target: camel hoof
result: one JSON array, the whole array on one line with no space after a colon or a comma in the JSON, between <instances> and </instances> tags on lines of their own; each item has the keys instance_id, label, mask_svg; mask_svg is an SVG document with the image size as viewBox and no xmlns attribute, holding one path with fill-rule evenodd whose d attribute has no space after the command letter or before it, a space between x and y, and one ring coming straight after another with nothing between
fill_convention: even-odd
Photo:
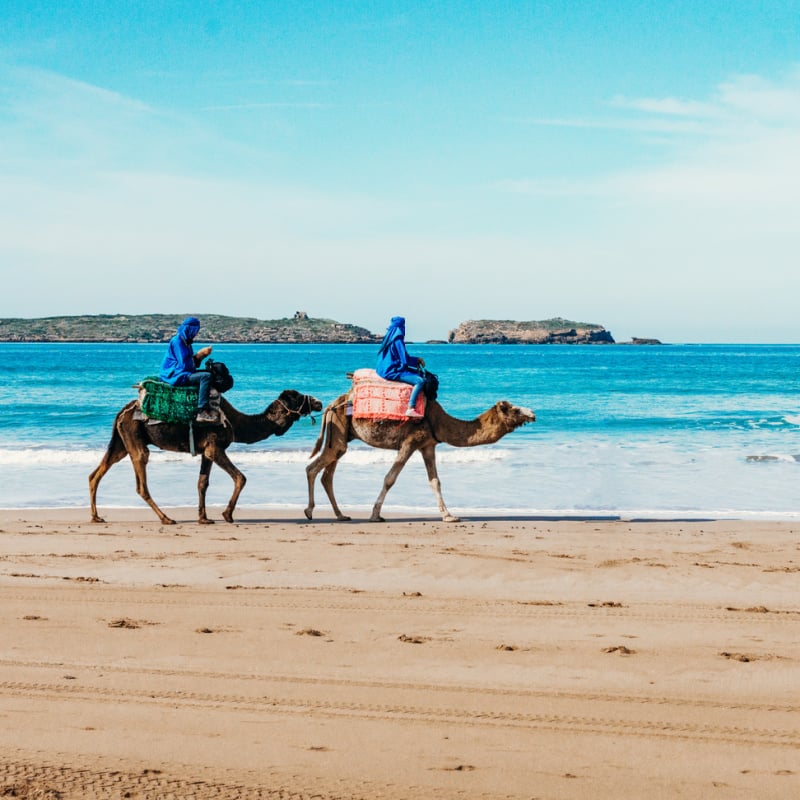
<instances>
[{"instance_id":1,"label":"camel hoof","mask_svg":"<svg viewBox=\"0 0 800 800\"><path fill-rule=\"evenodd\" d=\"M385 519L379 515L377 516L372 516L369 521L374 522L385 522Z\"/></svg>"},{"instance_id":2,"label":"camel hoof","mask_svg":"<svg viewBox=\"0 0 800 800\"><path fill-rule=\"evenodd\" d=\"M205 518L201 518L198 520L199 524L204 524L209 525L214 524L215 521L206 517Z\"/></svg>"},{"instance_id":3,"label":"camel hoof","mask_svg":"<svg viewBox=\"0 0 800 800\"><path fill-rule=\"evenodd\" d=\"M231 523L233 523L233 514L230 512L223 512L223 518L226 522Z\"/></svg>"},{"instance_id":4,"label":"camel hoof","mask_svg":"<svg viewBox=\"0 0 800 800\"><path fill-rule=\"evenodd\" d=\"M105 519L95 515L91 518L91 522L94 523L105 523Z\"/></svg>"},{"instance_id":5,"label":"camel hoof","mask_svg":"<svg viewBox=\"0 0 800 800\"><path fill-rule=\"evenodd\" d=\"M351 521L352 517L345 515L339 515L338 518L339 521Z\"/></svg>"},{"instance_id":6,"label":"camel hoof","mask_svg":"<svg viewBox=\"0 0 800 800\"><path fill-rule=\"evenodd\" d=\"M304 511L305 517L309 520L313 519L312 518L312 509L307 507Z\"/></svg>"},{"instance_id":7,"label":"camel hoof","mask_svg":"<svg viewBox=\"0 0 800 800\"><path fill-rule=\"evenodd\" d=\"M449 514L445 516L444 515L443 520L445 522L461 522L460 518Z\"/></svg>"},{"instance_id":8,"label":"camel hoof","mask_svg":"<svg viewBox=\"0 0 800 800\"><path fill-rule=\"evenodd\" d=\"M172 519L167 517L163 517L160 522L164 525L172 525L176 524L175 520Z\"/></svg>"}]
</instances>

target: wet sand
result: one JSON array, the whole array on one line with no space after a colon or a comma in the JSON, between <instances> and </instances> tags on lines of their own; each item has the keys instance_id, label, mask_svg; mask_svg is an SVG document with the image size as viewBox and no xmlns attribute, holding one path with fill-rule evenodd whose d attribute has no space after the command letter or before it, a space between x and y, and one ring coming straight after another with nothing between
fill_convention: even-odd
<instances>
[{"instance_id":1,"label":"wet sand","mask_svg":"<svg viewBox=\"0 0 800 800\"><path fill-rule=\"evenodd\" d=\"M193 509L169 509L179 524L163 527L146 508L104 511L107 523L89 524L88 510L0 511L0 796L70 800L74 798L514 798L743 798L798 798L800 783L800 524L766 522L471 518L451 525L427 518L340 522L242 509L236 524L197 525Z\"/></svg>"}]
</instances>

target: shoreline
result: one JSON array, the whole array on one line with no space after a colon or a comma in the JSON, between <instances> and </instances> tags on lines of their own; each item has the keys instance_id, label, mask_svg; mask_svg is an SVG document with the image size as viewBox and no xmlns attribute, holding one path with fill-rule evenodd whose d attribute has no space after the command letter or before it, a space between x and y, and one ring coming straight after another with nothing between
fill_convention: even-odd
<instances>
[{"instance_id":1,"label":"shoreline","mask_svg":"<svg viewBox=\"0 0 800 800\"><path fill-rule=\"evenodd\" d=\"M527 509L458 507L451 510L465 523L496 522L619 522L635 524L652 523L702 523L723 522L800 524L800 511L699 511L625 510L620 511L592 510ZM322 523L353 524L361 522L369 523L372 504L356 505L341 504L342 512L353 517L348 521L338 521L330 509L321 504L315 508L313 521L304 516L304 506L293 504L250 504L238 502L233 525L251 523L259 518L269 518L275 521L294 521L304 524ZM0 520L7 515L46 519L71 519L87 522L90 516L88 506L0 506ZM398 507L388 503L382 508L382 514L388 522L423 522L440 523L441 519L435 509L428 505ZM147 506L117 505L104 503L97 508L110 521L158 522L157 518ZM196 523L196 510L192 505L160 506L168 515L187 524ZM207 503L208 515L218 524L227 525L221 516L225 503Z\"/></svg>"},{"instance_id":2,"label":"shoreline","mask_svg":"<svg viewBox=\"0 0 800 800\"><path fill-rule=\"evenodd\" d=\"M237 524L198 525L194 508L169 509L179 524L164 527L145 507L113 512L105 523L88 523L88 509L0 510L0 719L0 793L66 800L131 796L259 800L280 797L515 800L637 797L789 800L800 795L798 685L800 681L800 525L791 522L481 518L446 524L431 516L389 516L387 523L298 518L294 512L241 513Z\"/></svg>"}]
</instances>

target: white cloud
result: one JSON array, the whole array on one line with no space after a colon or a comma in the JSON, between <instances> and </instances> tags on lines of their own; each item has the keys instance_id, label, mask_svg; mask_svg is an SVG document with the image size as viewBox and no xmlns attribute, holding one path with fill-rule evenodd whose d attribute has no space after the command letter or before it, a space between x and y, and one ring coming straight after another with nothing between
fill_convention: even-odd
<instances>
[{"instance_id":1,"label":"white cloud","mask_svg":"<svg viewBox=\"0 0 800 800\"><path fill-rule=\"evenodd\" d=\"M310 102L249 102L247 103L207 106L202 109L208 111L248 111L270 109L298 109L319 110L332 108L332 105L328 103Z\"/></svg>"},{"instance_id":2,"label":"white cloud","mask_svg":"<svg viewBox=\"0 0 800 800\"><path fill-rule=\"evenodd\" d=\"M742 118L764 125L795 125L800 124L800 72L795 71L789 75L785 83L777 84L756 76L740 76L720 86L718 96L719 105Z\"/></svg>"},{"instance_id":3,"label":"white cloud","mask_svg":"<svg viewBox=\"0 0 800 800\"><path fill-rule=\"evenodd\" d=\"M613 99L611 105L618 108L635 110L650 114L685 117L712 118L719 116L719 110L714 104L695 101L689 101L672 98L665 98L657 99L647 98L631 100L620 96Z\"/></svg>"}]
</instances>

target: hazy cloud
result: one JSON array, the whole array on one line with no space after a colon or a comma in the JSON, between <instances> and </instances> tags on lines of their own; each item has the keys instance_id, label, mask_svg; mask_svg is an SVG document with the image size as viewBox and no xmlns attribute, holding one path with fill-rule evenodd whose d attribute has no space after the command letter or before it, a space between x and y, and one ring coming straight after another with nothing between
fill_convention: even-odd
<instances>
[{"instance_id":1,"label":"hazy cloud","mask_svg":"<svg viewBox=\"0 0 800 800\"><path fill-rule=\"evenodd\" d=\"M543 127L570 126L580 132L582 146L591 151L595 130L624 133L649 156L607 169L599 157L590 167L570 175L519 174L485 185L470 185L468 172L455 183L430 187L392 175L400 189L390 192L377 182L368 193L278 177L269 170L270 141L245 146L205 126L203 119L161 108L100 87L41 70L3 70L0 79L0 270L19 285L2 316L171 310L175 299L200 310L270 317L300 309L384 329L388 286L396 310L416 316L415 337L438 336L464 319L481 316L529 319L558 315L613 325L621 313L629 328L613 334L672 337L677 318L689 338L704 339L703 330L725 330L736 289L748 304L769 303L771 315L791 320L800 277L794 263L800 244L796 213L800 199L800 77L795 70L778 82L754 76L735 76L701 98L614 98L607 118L527 120ZM233 103L212 107L219 110L295 107L320 108L319 104ZM762 321L761 337L780 341L767 321ZM522 221L515 227L505 224L512 215ZM152 305L156 286L162 309ZM356 152L350 168L362 168Z\"/></svg>"}]
</instances>

